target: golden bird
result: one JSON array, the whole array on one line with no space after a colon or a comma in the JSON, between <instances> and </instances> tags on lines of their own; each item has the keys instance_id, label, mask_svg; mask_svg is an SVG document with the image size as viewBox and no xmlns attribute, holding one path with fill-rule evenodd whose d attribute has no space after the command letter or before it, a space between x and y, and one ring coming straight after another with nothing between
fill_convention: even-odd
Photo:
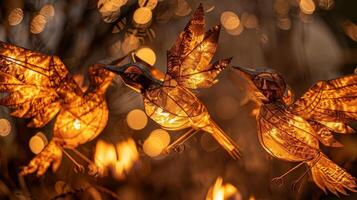
<instances>
[{"instance_id":1,"label":"golden bird","mask_svg":"<svg viewBox=\"0 0 357 200\"><path fill-rule=\"evenodd\" d=\"M75 163L76 169L83 170L83 167L74 160L63 148L71 149L85 160L89 162L80 152L75 150L78 145L83 144L95 138L105 128L108 118L108 110L105 98L105 93L115 74L108 71L103 68L104 64L96 64L90 67L88 72L91 84L91 88L85 92L78 86L61 60L56 56L43 55L43 54L2 42L0 42L0 91L9 94L0 100L0 104L10 108L12 116L20 118L32 118L27 127L39 128L44 126L55 117L52 139L46 147L21 170L20 174L24 175L32 173L37 171L37 175L43 175L51 164L54 171L60 166L63 151ZM120 62L123 58L116 61Z\"/></svg>"},{"instance_id":2,"label":"golden bird","mask_svg":"<svg viewBox=\"0 0 357 200\"><path fill-rule=\"evenodd\" d=\"M357 187L355 178L328 158L319 148L319 142L326 146L333 147L340 147L343 145L334 138L333 133L339 133L343 134L352 133L353 129L348 126L347 123L357 119L357 75L350 75L327 81L319 81L314 85L300 98L294 102L292 92L280 74L273 70L265 68L255 70L241 67L235 67L244 78L248 79L251 88L255 94L256 99L260 106L259 114L257 116L258 137L261 144L268 153L274 157L280 159L293 162L301 162L282 176L273 179L274 182L282 183L282 179L292 171L304 164L309 168L294 184L298 183L310 170L312 178L316 185L326 192L326 189L337 195L341 193L346 195L346 189L355 192Z\"/></svg>"},{"instance_id":3,"label":"golden bird","mask_svg":"<svg viewBox=\"0 0 357 200\"><path fill-rule=\"evenodd\" d=\"M212 135L224 149L228 151L233 158L239 158L239 151L237 146L233 140L212 120L205 106L193 93L190 89L207 88L217 82L216 77L229 63L231 59L222 59L212 64L210 64L212 58L216 50L220 30L220 26L216 26L204 33L204 11L201 4L173 46L167 53L167 72L164 74L154 67L137 58L137 62L127 64L121 67L107 66L106 68L120 75L127 86L142 94L146 113L153 120L167 130L179 130L187 128L192 128L169 147L175 148L177 144L181 144L196 132L202 130Z\"/></svg>"}]
</instances>

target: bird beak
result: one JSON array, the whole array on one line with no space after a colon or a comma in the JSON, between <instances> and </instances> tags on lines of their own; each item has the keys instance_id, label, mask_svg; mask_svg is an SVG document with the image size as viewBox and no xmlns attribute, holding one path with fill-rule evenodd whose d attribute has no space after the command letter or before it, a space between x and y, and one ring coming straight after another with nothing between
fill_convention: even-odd
<instances>
[{"instance_id":1,"label":"bird beak","mask_svg":"<svg viewBox=\"0 0 357 200\"><path fill-rule=\"evenodd\" d=\"M233 68L238 70L242 76L249 79L250 80L251 80L257 75L257 71L253 69L243 67L237 66L233 66Z\"/></svg>"},{"instance_id":2,"label":"bird beak","mask_svg":"<svg viewBox=\"0 0 357 200\"><path fill-rule=\"evenodd\" d=\"M125 74L124 73L124 68L123 66L117 67L119 66L107 65L109 66L105 66L104 68L110 71L119 75Z\"/></svg>"}]
</instances>

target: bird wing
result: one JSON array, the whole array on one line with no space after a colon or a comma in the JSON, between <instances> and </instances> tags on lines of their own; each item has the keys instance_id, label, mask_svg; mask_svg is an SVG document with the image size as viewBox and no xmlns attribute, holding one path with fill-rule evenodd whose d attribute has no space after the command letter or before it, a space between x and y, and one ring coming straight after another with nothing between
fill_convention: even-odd
<instances>
[{"instance_id":1,"label":"bird wing","mask_svg":"<svg viewBox=\"0 0 357 200\"><path fill-rule=\"evenodd\" d=\"M320 147L317 139L313 134L314 131L308 122L301 117L290 113L276 105L272 104L268 104L261 107L258 119L258 127L259 139L263 147L272 155L281 159L293 161L299 161L313 158Z\"/></svg>"},{"instance_id":2,"label":"bird wing","mask_svg":"<svg viewBox=\"0 0 357 200\"><path fill-rule=\"evenodd\" d=\"M145 109L148 116L161 125L161 126L171 130L176 130L188 127L192 125L191 123L202 118L202 114L207 114L207 111L205 107L195 96L192 92L185 88L180 86L174 87L170 87L162 86L164 87L149 90L145 92L143 96L145 104Z\"/></svg>"},{"instance_id":3,"label":"bird wing","mask_svg":"<svg viewBox=\"0 0 357 200\"><path fill-rule=\"evenodd\" d=\"M352 130L346 123L352 120L357 120L357 75L355 74L326 81L319 81L314 85L300 98L291 105L289 107L289 111L308 120L317 121L326 126L333 131L339 133L350 133Z\"/></svg>"},{"instance_id":4,"label":"bird wing","mask_svg":"<svg viewBox=\"0 0 357 200\"><path fill-rule=\"evenodd\" d=\"M83 95L80 89L73 79L63 63L57 56L50 56L12 45L4 42L0 42L0 91L9 94L5 97L0 99L0 104L7 106L12 110L11 115L22 118L33 118L27 126L34 127L41 127L48 123L58 112L61 108L61 101L70 102L73 97Z\"/></svg>"},{"instance_id":5,"label":"bird wing","mask_svg":"<svg viewBox=\"0 0 357 200\"><path fill-rule=\"evenodd\" d=\"M215 83L217 75L228 65L231 59L222 59L210 65L210 63L216 51L220 29L219 25L214 27L205 33L204 28L205 21L204 18L204 11L202 5L200 5L189 22L172 47L167 53L167 70L165 80L166 85L170 85L172 79L176 80L177 84L192 89L209 87Z\"/></svg>"}]
</instances>

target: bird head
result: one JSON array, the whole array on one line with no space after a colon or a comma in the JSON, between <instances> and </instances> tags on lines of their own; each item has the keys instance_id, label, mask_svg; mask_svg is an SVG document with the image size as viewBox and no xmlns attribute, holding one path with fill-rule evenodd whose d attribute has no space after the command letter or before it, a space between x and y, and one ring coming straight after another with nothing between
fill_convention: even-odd
<instances>
[{"instance_id":1,"label":"bird head","mask_svg":"<svg viewBox=\"0 0 357 200\"><path fill-rule=\"evenodd\" d=\"M90 66L88 70L89 79L92 87L98 89L103 90L101 91L105 92L107 88L110 84L115 75L115 74L105 69L105 64L95 64L91 66ZM110 65L114 66L118 66L127 56L126 55L124 56L111 62Z\"/></svg>"},{"instance_id":2,"label":"bird head","mask_svg":"<svg viewBox=\"0 0 357 200\"><path fill-rule=\"evenodd\" d=\"M110 65L105 67L106 69L115 73L119 75L127 86L138 92L141 92L146 89L154 85L161 85L163 80L163 76L165 76L159 70L152 66L139 59L135 59L138 61L133 63L129 63L119 67Z\"/></svg>"},{"instance_id":3,"label":"bird head","mask_svg":"<svg viewBox=\"0 0 357 200\"><path fill-rule=\"evenodd\" d=\"M264 103L270 103L276 101L282 100L284 102L283 98L286 94L287 87L285 82L281 75L274 70L267 68L263 68L253 69L241 67L233 67L238 70L242 77L248 80L249 83L255 91L255 96Z\"/></svg>"}]
</instances>

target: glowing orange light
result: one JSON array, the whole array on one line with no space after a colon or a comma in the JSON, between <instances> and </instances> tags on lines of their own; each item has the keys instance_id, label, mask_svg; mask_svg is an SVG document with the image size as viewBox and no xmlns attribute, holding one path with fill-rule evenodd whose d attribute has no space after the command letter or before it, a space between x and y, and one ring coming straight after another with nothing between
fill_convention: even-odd
<instances>
[{"instance_id":1,"label":"glowing orange light","mask_svg":"<svg viewBox=\"0 0 357 200\"><path fill-rule=\"evenodd\" d=\"M150 48L146 47L142 48L140 48L140 49L136 51L136 56L138 57L147 63L151 65L154 65L156 61L156 55L154 51Z\"/></svg>"},{"instance_id":2,"label":"glowing orange light","mask_svg":"<svg viewBox=\"0 0 357 200\"><path fill-rule=\"evenodd\" d=\"M157 129L152 132L151 132L150 136L146 139L143 145L143 149L146 154L151 157L155 157L161 154L163 150L167 147L170 142L170 137L166 130L161 129Z\"/></svg>"},{"instance_id":3,"label":"glowing orange light","mask_svg":"<svg viewBox=\"0 0 357 200\"><path fill-rule=\"evenodd\" d=\"M23 19L23 12L21 8L16 8L12 10L9 15L8 18L9 25L14 26L15 26L21 23Z\"/></svg>"},{"instance_id":4,"label":"glowing orange light","mask_svg":"<svg viewBox=\"0 0 357 200\"><path fill-rule=\"evenodd\" d=\"M46 17L40 14L38 15L37 15L33 18L31 22L30 29L31 33L36 34L38 34L42 32L45 28L47 21L46 22Z\"/></svg>"},{"instance_id":5,"label":"glowing orange light","mask_svg":"<svg viewBox=\"0 0 357 200\"><path fill-rule=\"evenodd\" d=\"M127 139L127 140L117 143L115 147L113 144L107 143L103 141L98 141L96 147L94 158L95 165L99 168L99 174L103 176L107 174L110 169L116 178L121 179L125 177L125 174L127 174L133 166L135 162L139 159L139 155L136 146L135 142L131 139Z\"/></svg>"},{"instance_id":6,"label":"glowing orange light","mask_svg":"<svg viewBox=\"0 0 357 200\"><path fill-rule=\"evenodd\" d=\"M302 12L306 14L312 14L315 10L315 2L314 4L313 0L300 0L300 4L299 5Z\"/></svg>"},{"instance_id":7,"label":"glowing orange light","mask_svg":"<svg viewBox=\"0 0 357 200\"><path fill-rule=\"evenodd\" d=\"M135 23L141 26L144 25L146 25L150 23L152 19L152 13L151 9L145 7L141 7L137 9L136 9L134 13L133 18L134 23Z\"/></svg>"},{"instance_id":8,"label":"glowing orange light","mask_svg":"<svg viewBox=\"0 0 357 200\"><path fill-rule=\"evenodd\" d=\"M226 11L221 14L221 18L220 19L223 27L228 30L232 30L237 28L239 26L240 22L240 21L237 15L233 12L229 11Z\"/></svg>"},{"instance_id":9,"label":"glowing orange light","mask_svg":"<svg viewBox=\"0 0 357 200\"><path fill-rule=\"evenodd\" d=\"M212 187L210 187L208 192L206 196L206 200L222 200L237 199L241 199L241 195L237 188L231 184L229 183L227 183L223 185L223 179L220 177L218 177L216 181Z\"/></svg>"},{"instance_id":10,"label":"glowing orange light","mask_svg":"<svg viewBox=\"0 0 357 200\"><path fill-rule=\"evenodd\" d=\"M48 143L48 141L46 137L43 133L40 132L38 133L32 137L31 138L29 142L29 146L31 151L35 154L37 154L41 152Z\"/></svg>"},{"instance_id":11,"label":"glowing orange light","mask_svg":"<svg viewBox=\"0 0 357 200\"><path fill-rule=\"evenodd\" d=\"M47 4L43 6L40 11L39 14L44 16L45 17L47 22L50 21L51 21L55 14L55 11L54 6L50 4Z\"/></svg>"},{"instance_id":12,"label":"glowing orange light","mask_svg":"<svg viewBox=\"0 0 357 200\"><path fill-rule=\"evenodd\" d=\"M11 126L10 122L6 119L2 118L4 119L0 119L0 136L3 136L4 137L10 134L11 132Z\"/></svg>"},{"instance_id":13,"label":"glowing orange light","mask_svg":"<svg viewBox=\"0 0 357 200\"><path fill-rule=\"evenodd\" d=\"M144 111L143 111L140 109L135 109L131 111L130 111L127 116L127 123L129 127L135 130L139 130L144 129L148 121L147 116Z\"/></svg>"}]
</instances>

